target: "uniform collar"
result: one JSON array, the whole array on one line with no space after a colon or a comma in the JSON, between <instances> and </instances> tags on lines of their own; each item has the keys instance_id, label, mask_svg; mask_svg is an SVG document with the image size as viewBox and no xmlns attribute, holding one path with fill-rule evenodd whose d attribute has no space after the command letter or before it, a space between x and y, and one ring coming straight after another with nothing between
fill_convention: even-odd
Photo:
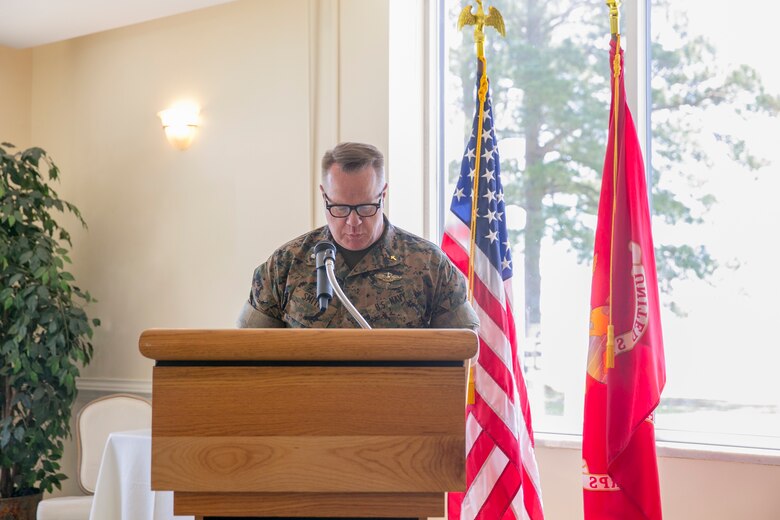
<instances>
[{"instance_id":1,"label":"uniform collar","mask_svg":"<svg viewBox=\"0 0 780 520\"><path fill-rule=\"evenodd\" d=\"M379 239L371 248L355 267L351 271L341 257L337 254L337 263L335 271L337 277L341 279L363 273L378 270L382 270L400 264L401 260L396 246L397 236L396 229L383 214L384 225L384 229L382 234ZM333 237L328 227L322 228L322 239L333 241Z\"/></svg>"}]
</instances>

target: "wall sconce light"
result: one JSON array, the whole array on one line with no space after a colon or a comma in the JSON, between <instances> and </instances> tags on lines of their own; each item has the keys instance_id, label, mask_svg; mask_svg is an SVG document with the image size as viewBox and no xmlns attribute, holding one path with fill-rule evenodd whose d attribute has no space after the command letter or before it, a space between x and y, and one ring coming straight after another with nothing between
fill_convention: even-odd
<instances>
[{"instance_id":1,"label":"wall sconce light","mask_svg":"<svg viewBox=\"0 0 780 520\"><path fill-rule=\"evenodd\" d=\"M199 122L199 107L193 103L187 102L182 102L174 105L167 109L160 111L158 114L161 120L167 139L171 145L180 150L185 150L190 146L194 138Z\"/></svg>"}]
</instances>

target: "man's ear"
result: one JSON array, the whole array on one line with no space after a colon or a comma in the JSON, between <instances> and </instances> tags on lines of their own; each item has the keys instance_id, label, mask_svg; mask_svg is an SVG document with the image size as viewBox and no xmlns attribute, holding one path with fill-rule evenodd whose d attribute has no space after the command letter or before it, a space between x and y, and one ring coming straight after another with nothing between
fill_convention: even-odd
<instances>
[{"instance_id":1,"label":"man's ear","mask_svg":"<svg viewBox=\"0 0 780 520\"><path fill-rule=\"evenodd\" d=\"M319 186L320 191L322 195L325 195L325 192L323 187L321 183Z\"/></svg>"},{"instance_id":2,"label":"man's ear","mask_svg":"<svg viewBox=\"0 0 780 520\"><path fill-rule=\"evenodd\" d=\"M385 183L385 184L382 191L382 199L385 200L387 196L388 187L388 183Z\"/></svg>"}]
</instances>

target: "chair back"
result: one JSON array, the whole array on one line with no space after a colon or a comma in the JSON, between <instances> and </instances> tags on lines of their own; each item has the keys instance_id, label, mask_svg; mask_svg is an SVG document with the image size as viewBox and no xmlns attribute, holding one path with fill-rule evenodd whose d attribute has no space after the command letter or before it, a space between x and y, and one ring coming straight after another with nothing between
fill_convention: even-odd
<instances>
[{"instance_id":1,"label":"chair back","mask_svg":"<svg viewBox=\"0 0 780 520\"><path fill-rule=\"evenodd\" d=\"M151 428L152 407L148 400L131 394L112 394L89 402L79 412L76 424L76 429L78 453L78 483L83 492L93 495L104 450L109 434L113 432Z\"/></svg>"}]
</instances>

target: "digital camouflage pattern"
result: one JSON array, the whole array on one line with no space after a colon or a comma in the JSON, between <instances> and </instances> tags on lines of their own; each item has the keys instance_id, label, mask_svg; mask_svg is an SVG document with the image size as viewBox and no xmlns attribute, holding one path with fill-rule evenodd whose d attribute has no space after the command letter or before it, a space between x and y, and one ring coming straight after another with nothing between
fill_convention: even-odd
<instances>
[{"instance_id":1,"label":"digital camouflage pattern","mask_svg":"<svg viewBox=\"0 0 780 520\"><path fill-rule=\"evenodd\" d=\"M373 328L476 328L478 321L474 312L467 300L467 289L463 275L456 269L439 248L430 242L393 226L385 220L385 230L381 238L351 270L340 254L336 254L335 275L346 295ZM251 324L239 322L239 326L253 326L354 328L359 326L335 295L325 312L320 312L316 297L316 283L314 247L321 240L333 240L328 228L324 226L299 237L276 250L267 261L255 270L249 300L251 307L265 316Z\"/></svg>"}]
</instances>

